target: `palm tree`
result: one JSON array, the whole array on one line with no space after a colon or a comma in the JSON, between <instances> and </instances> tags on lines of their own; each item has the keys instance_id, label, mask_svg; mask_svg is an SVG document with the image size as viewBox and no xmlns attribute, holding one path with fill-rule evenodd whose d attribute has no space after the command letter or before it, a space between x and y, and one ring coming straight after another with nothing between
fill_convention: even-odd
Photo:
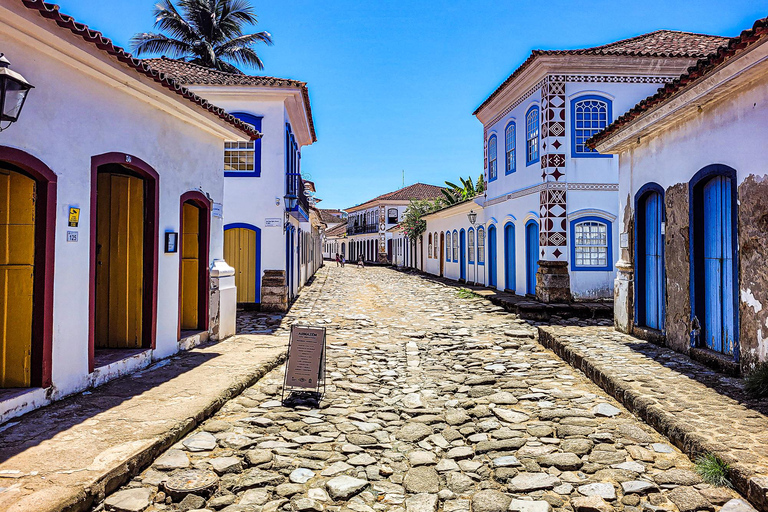
<instances>
[{"instance_id":1,"label":"palm tree","mask_svg":"<svg viewBox=\"0 0 768 512\"><path fill-rule=\"evenodd\" d=\"M483 177L481 174L477 181L477 184L473 183L471 176L465 180L462 176L459 178L462 184L461 186L455 184L446 180L447 187L441 190L445 198L441 198L446 204L450 205L470 199L484 192L484 186Z\"/></svg>"},{"instance_id":2,"label":"palm tree","mask_svg":"<svg viewBox=\"0 0 768 512\"><path fill-rule=\"evenodd\" d=\"M245 34L243 29L246 24L257 24L257 17L248 0L178 0L179 11L171 0L160 0L154 7L155 25L161 33L138 33L131 38L131 47L137 56L148 54L166 54L170 57L183 59L192 63L232 73L242 73L235 65L250 65L263 70L263 63L253 48L259 43L272 44L271 35L267 32Z\"/></svg>"}]
</instances>

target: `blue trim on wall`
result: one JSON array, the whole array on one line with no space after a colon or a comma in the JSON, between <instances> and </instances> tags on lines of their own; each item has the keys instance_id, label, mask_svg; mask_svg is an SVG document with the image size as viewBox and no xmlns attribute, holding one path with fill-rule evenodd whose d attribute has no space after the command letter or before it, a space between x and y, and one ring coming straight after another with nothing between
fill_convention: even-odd
<instances>
[{"instance_id":1,"label":"blue trim on wall","mask_svg":"<svg viewBox=\"0 0 768 512\"><path fill-rule=\"evenodd\" d=\"M514 293L516 289L516 237L515 226L512 221L507 221L504 226L504 251L505 273L505 289ZM509 235L510 231L511 233L511 241Z\"/></svg>"},{"instance_id":2,"label":"blue trim on wall","mask_svg":"<svg viewBox=\"0 0 768 512\"><path fill-rule=\"evenodd\" d=\"M488 139L488 164L489 182L495 181L498 177L498 140L496 134L492 134ZM493 160L491 157L491 141L495 142L494 143L495 154ZM495 162L495 174L491 177L491 161Z\"/></svg>"},{"instance_id":3,"label":"blue trim on wall","mask_svg":"<svg viewBox=\"0 0 768 512\"><path fill-rule=\"evenodd\" d=\"M494 224L489 227L487 232L488 236L487 245L488 243L488 286L498 287L498 275L497 254L498 250L497 246L498 240L498 231Z\"/></svg>"},{"instance_id":4,"label":"blue trim on wall","mask_svg":"<svg viewBox=\"0 0 768 512\"><path fill-rule=\"evenodd\" d=\"M642 312L645 319L644 311L639 309L645 307L645 300L640 306L640 272L639 233L640 203L649 193L659 193L662 200L662 222L666 222L665 191L662 186L654 182L649 182L644 185L636 192L634 200L634 232L635 234L633 247L634 255L634 325L641 326L638 320ZM665 244L662 242L662 260L665 267ZM665 288L662 296L666 299L666 278L662 284ZM662 309L665 319L666 301L663 302ZM663 325L662 332L666 332L665 320L662 324ZM662 241L665 241L665 234L662 234Z\"/></svg>"},{"instance_id":5,"label":"blue trim on wall","mask_svg":"<svg viewBox=\"0 0 768 512\"><path fill-rule=\"evenodd\" d=\"M254 172L232 171L224 171L224 177L260 177L261 173L261 163L262 145L261 138L254 141ZM259 116L246 112L232 112L231 114L242 121L252 125L260 132L262 131L262 124L263 116Z\"/></svg>"},{"instance_id":6,"label":"blue trim on wall","mask_svg":"<svg viewBox=\"0 0 768 512\"><path fill-rule=\"evenodd\" d=\"M527 295L535 296L536 292L536 274L538 269L539 253L540 245L539 247L540 226L539 219L529 219L525 224L525 250L526 292ZM530 226L536 227L536 233L534 237L530 236ZM532 250L535 242L535 252ZM535 258L530 257L533 254Z\"/></svg>"},{"instance_id":7,"label":"blue trim on wall","mask_svg":"<svg viewBox=\"0 0 768 512\"><path fill-rule=\"evenodd\" d=\"M541 130L540 109L538 105L535 104L530 106L525 115L525 150L526 166L529 166L540 161L540 154L541 150L540 146L541 136ZM536 158L529 160L528 142L530 133L528 123L528 119L530 112L535 109L537 111L536 118L537 125L536 129L537 133L535 145L536 145Z\"/></svg>"},{"instance_id":8,"label":"blue trim on wall","mask_svg":"<svg viewBox=\"0 0 768 512\"><path fill-rule=\"evenodd\" d=\"M570 221L570 242L571 271L613 271L613 256L612 233L612 222L603 217L591 216L586 216ZM601 267L593 266L576 266L575 261L575 225L586 221L594 221L602 223L606 225L607 237L607 250L606 265Z\"/></svg>"},{"instance_id":9,"label":"blue trim on wall","mask_svg":"<svg viewBox=\"0 0 768 512\"><path fill-rule=\"evenodd\" d=\"M609 154L602 154L594 150L587 153L576 153L576 120L575 109L576 103L586 100L598 100L607 103L607 114L606 127L612 123L612 101L608 98L603 96L591 94L592 95L582 95L571 100L570 118L571 131L571 158L611 158L615 155Z\"/></svg>"},{"instance_id":10,"label":"blue trim on wall","mask_svg":"<svg viewBox=\"0 0 768 512\"><path fill-rule=\"evenodd\" d=\"M731 180L731 200L732 212L731 218L732 228L733 299L734 323L734 335L733 358L736 363L740 358L739 288L738 257L738 234L737 223L738 219L737 170L723 164L711 164L698 171L689 182L689 260L691 320L697 315L696 286L703 287L703 267L701 271L701 278L699 279L694 257L696 241L695 236L695 212L698 201L695 201L697 194L709 178L720 176L724 176ZM703 308L703 293L698 307ZM700 311L701 315L703 317L705 311ZM703 248L700 254L703 258ZM690 339L693 347L694 340ZM703 223L703 218L698 220ZM702 326L704 321L700 319Z\"/></svg>"},{"instance_id":11,"label":"blue trim on wall","mask_svg":"<svg viewBox=\"0 0 768 512\"><path fill-rule=\"evenodd\" d=\"M257 255L255 267L256 280L255 287L255 295L257 299L255 303L260 303L261 267L261 229L251 224L245 223L231 223L225 225L223 229L224 231L231 229L241 228L255 231L256 235L256 244L255 251Z\"/></svg>"},{"instance_id":12,"label":"blue trim on wall","mask_svg":"<svg viewBox=\"0 0 768 512\"><path fill-rule=\"evenodd\" d=\"M504 132L505 148L505 176L516 172L516 158L517 154L516 147L516 124L514 121L510 121L505 128ZM509 143L510 142L506 132L512 127L513 132L511 140L512 150L514 153L510 166L510 160L507 156L510 150Z\"/></svg>"},{"instance_id":13,"label":"blue trim on wall","mask_svg":"<svg viewBox=\"0 0 768 512\"><path fill-rule=\"evenodd\" d=\"M460 274L460 279L466 280L466 231L462 228L459 233L459 238L460 248L459 252Z\"/></svg>"}]
</instances>

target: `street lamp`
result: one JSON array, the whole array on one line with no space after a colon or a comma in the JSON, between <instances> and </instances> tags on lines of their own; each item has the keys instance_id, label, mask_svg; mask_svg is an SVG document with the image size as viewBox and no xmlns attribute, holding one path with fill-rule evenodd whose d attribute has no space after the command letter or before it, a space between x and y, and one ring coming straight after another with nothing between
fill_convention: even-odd
<instances>
[{"instance_id":1,"label":"street lamp","mask_svg":"<svg viewBox=\"0 0 768 512\"><path fill-rule=\"evenodd\" d=\"M33 86L20 74L10 69L10 63L4 54L0 53L0 132L8 128L13 122L17 121L29 91ZM7 121L8 125L2 127L2 121Z\"/></svg>"},{"instance_id":2,"label":"street lamp","mask_svg":"<svg viewBox=\"0 0 768 512\"><path fill-rule=\"evenodd\" d=\"M472 209L467 215L468 217L468 219L471 225L474 226L476 221L477 215Z\"/></svg>"},{"instance_id":3,"label":"street lamp","mask_svg":"<svg viewBox=\"0 0 768 512\"><path fill-rule=\"evenodd\" d=\"M285 207L287 211L291 211L295 209L298 203L298 198L296 195L290 194L286 194L288 195L284 196Z\"/></svg>"}]
</instances>

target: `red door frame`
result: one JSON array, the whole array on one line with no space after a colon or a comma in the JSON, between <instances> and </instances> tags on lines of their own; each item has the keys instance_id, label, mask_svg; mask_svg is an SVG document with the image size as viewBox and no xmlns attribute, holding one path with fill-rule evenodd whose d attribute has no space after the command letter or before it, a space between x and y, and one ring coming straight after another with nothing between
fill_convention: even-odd
<instances>
[{"instance_id":1,"label":"red door frame","mask_svg":"<svg viewBox=\"0 0 768 512\"><path fill-rule=\"evenodd\" d=\"M187 191L180 197L179 238L178 242L180 248L183 241L183 211L185 202L192 204L200 209L200 223L199 232L201 236L199 243L199 260L198 305L198 315L203 317L198 319L198 329L206 332L209 328L209 264L211 201L206 195L199 191ZM181 340L181 320L182 264L181 249L178 253L179 263L179 306L177 338Z\"/></svg>"},{"instance_id":2,"label":"red door frame","mask_svg":"<svg viewBox=\"0 0 768 512\"><path fill-rule=\"evenodd\" d=\"M37 193L35 232L35 274L33 288L33 318L41 321L33 321L32 330L31 385L46 388L52 386L52 351L54 268L57 194L57 175L42 161L27 153L18 149L0 145L0 159L23 170L35 180Z\"/></svg>"},{"instance_id":3,"label":"red door frame","mask_svg":"<svg viewBox=\"0 0 768 512\"><path fill-rule=\"evenodd\" d=\"M91 157L90 243L89 338L89 373L94 371L95 341L96 271L97 179L99 167L109 164L115 164L123 166L139 175L145 182L145 213L144 238L144 293L142 309L143 324L142 329L142 348L155 349L156 343L157 294L158 284L158 269L159 175L151 166L139 158L125 153L111 152Z\"/></svg>"}]
</instances>

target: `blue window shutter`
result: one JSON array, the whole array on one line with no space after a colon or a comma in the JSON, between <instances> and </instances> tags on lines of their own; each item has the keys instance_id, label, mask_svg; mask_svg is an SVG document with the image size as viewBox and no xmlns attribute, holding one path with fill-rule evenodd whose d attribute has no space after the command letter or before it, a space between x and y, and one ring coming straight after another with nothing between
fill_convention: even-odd
<instances>
[{"instance_id":1,"label":"blue window shutter","mask_svg":"<svg viewBox=\"0 0 768 512\"><path fill-rule=\"evenodd\" d=\"M241 112L233 113L231 114L235 117L246 123L253 125L261 134L262 131L262 121L263 117ZM248 173L249 176L256 177L260 177L261 173L261 168L262 140L258 139L254 141L254 174Z\"/></svg>"}]
</instances>

